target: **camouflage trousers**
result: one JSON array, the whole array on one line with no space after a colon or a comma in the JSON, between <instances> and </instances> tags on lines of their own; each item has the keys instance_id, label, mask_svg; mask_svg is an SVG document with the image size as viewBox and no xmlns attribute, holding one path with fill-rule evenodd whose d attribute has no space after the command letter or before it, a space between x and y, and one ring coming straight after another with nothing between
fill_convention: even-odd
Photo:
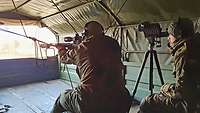
<instances>
[{"instance_id":1,"label":"camouflage trousers","mask_svg":"<svg viewBox=\"0 0 200 113\"><path fill-rule=\"evenodd\" d=\"M104 93L94 93L90 95L86 94L83 93L85 92L81 90L80 87L79 87L74 90L67 90L60 94L60 95L57 99L51 112L52 113L62 113L65 111L73 113L128 113L131 106L131 98L129 93L127 89L117 90L116 92L112 90L109 90L109 92L105 91Z\"/></svg>"},{"instance_id":2,"label":"camouflage trousers","mask_svg":"<svg viewBox=\"0 0 200 113\"><path fill-rule=\"evenodd\" d=\"M138 113L200 113L198 110L190 112L192 111L187 108L189 108L189 104L179 95L175 94L175 84L164 84L161 88L160 93L155 93L146 97L142 100L140 105L140 109Z\"/></svg>"},{"instance_id":3,"label":"camouflage trousers","mask_svg":"<svg viewBox=\"0 0 200 113\"><path fill-rule=\"evenodd\" d=\"M66 90L60 94L60 95L57 99L55 103L51 112L52 113L64 113L62 112L66 111L70 113L82 113L80 108L81 104L82 97L81 96L80 90L81 89L77 88L74 90L70 89Z\"/></svg>"}]
</instances>

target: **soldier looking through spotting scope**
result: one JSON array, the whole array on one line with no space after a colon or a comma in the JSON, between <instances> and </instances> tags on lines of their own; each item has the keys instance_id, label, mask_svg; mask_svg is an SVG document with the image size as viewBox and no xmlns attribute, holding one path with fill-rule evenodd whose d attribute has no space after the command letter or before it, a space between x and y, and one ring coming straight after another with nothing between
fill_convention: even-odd
<instances>
[{"instance_id":1,"label":"soldier looking through spotting scope","mask_svg":"<svg viewBox=\"0 0 200 113\"><path fill-rule=\"evenodd\" d=\"M139 109L138 113L200 113L200 97L199 99L200 91L200 78L199 74L200 68L200 53L198 52L200 47L200 34L194 32L194 28L193 23L190 19L186 18L179 18L178 20L170 24L168 28L168 34L169 32L168 40L169 44L168 45L171 51L171 53L174 58L174 69L173 73L175 76L175 84L171 84L167 83L162 86L160 90L160 93L155 93L148 96L143 99L140 105L140 109Z\"/></svg>"}]
</instances>

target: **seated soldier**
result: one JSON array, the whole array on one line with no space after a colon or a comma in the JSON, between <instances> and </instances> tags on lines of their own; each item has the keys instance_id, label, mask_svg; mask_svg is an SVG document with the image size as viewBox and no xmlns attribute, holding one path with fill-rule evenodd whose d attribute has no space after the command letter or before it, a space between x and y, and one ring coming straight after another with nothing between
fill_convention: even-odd
<instances>
[{"instance_id":1,"label":"seated soldier","mask_svg":"<svg viewBox=\"0 0 200 113\"><path fill-rule=\"evenodd\" d=\"M72 63L77 65L78 70L80 77L80 81L81 81L80 85L73 90L70 89L63 92L57 99L53 109L51 113L61 113L65 111L69 111L73 113L128 113L131 105L131 98L129 93L125 86L124 79L123 81L122 71L123 65L121 61L121 52L120 47L117 41L112 38L105 35L103 31L103 27L99 23L95 21L91 21L86 24L84 30L85 28L85 35L83 41L71 50L67 50L63 47L58 47L59 51L59 54L61 58L61 62L66 63Z\"/></svg>"},{"instance_id":2,"label":"seated soldier","mask_svg":"<svg viewBox=\"0 0 200 113\"><path fill-rule=\"evenodd\" d=\"M194 28L193 23L190 19L184 18L179 18L179 20L169 25L168 30L169 35L168 38L169 43L168 45L171 50L171 53L174 58L174 72L176 80L175 84L168 84L168 83L162 86L161 89L160 93L156 93L146 97L141 101L139 113L200 113L199 109L200 87L200 77L199 73L200 69L200 37L199 33L194 33Z\"/></svg>"}]
</instances>

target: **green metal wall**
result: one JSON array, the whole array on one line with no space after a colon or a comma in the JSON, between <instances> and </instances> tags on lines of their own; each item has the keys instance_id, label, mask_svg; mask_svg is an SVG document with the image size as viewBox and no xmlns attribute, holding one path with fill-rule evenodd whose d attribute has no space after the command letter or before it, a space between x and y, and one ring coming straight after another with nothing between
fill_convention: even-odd
<instances>
[{"instance_id":1,"label":"green metal wall","mask_svg":"<svg viewBox=\"0 0 200 113\"><path fill-rule=\"evenodd\" d=\"M126 85L130 92L132 94L135 87L136 82L138 78L138 75L140 71L141 65L139 64L135 64L131 62L124 62L124 63L127 67L127 73L126 75L127 85ZM148 62L145 66L144 70L141 76L140 82L138 86L137 91L135 95L135 97L137 100L141 100L144 97L150 94L149 85L149 72L150 70ZM174 78L172 74L172 67L170 66L165 66L161 65L162 70L162 75L165 83L172 83L174 82ZM160 88L161 84L162 85L159 77L157 69L154 64L153 75L153 80L154 88L154 92L158 92Z\"/></svg>"},{"instance_id":2,"label":"green metal wall","mask_svg":"<svg viewBox=\"0 0 200 113\"><path fill-rule=\"evenodd\" d=\"M71 85L71 81L73 86L70 87L74 87L77 86L80 82L80 80L76 72L76 66L74 65L69 64L67 65L61 63L60 70L60 78L64 80L67 84Z\"/></svg>"}]
</instances>

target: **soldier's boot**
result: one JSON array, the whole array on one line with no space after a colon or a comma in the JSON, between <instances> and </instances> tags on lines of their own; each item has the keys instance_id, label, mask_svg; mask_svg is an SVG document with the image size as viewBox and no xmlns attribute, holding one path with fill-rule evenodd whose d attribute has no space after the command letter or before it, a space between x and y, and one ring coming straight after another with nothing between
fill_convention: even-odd
<instances>
[{"instance_id":1,"label":"soldier's boot","mask_svg":"<svg viewBox=\"0 0 200 113\"><path fill-rule=\"evenodd\" d=\"M63 113L65 110L61 105L59 101L59 96L55 103L51 112L52 113Z\"/></svg>"}]
</instances>

